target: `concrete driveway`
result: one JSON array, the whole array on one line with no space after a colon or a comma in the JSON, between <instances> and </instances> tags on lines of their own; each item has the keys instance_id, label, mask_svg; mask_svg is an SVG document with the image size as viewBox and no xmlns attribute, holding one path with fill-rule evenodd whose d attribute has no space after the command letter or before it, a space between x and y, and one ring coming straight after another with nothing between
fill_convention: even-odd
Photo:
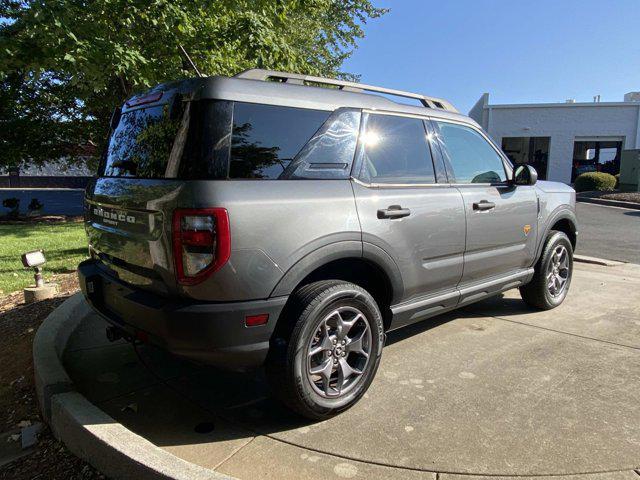
<instances>
[{"instance_id":1,"label":"concrete driveway","mask_svg":"<svg viewBox=\"0 0 640 480\"><path fill-rule=\"evenodd\" d=\"M576 253L589 256L640 264L640 210L625 209L578 202L576 208L579 225L579 235Z\"/></svg>"},{"instance_id":2,"label":"concrete driveway","mask_svg":"<svg viewBox=\"0 0 640 480\"><path fill-rule=\"evenodd\" d=\"M270 399L262 375L235 375L178 361L152 347L139 347L139 358L129 344L105 344L103 321L91 314L71 339L64 359L66 368L80 392L122 424L162 448L190 462L242 479L320 479L335 478L462 479L503 476L573 475L594 480L640 478L634 471L640 464L640 265L609 267L577 264L571 291L564 305L548 313L529 310L514 291L457 312L390 334L378 375L365 397L354 408L335 418L314 424L293 417Z\"/></svg>"}]
</instances>

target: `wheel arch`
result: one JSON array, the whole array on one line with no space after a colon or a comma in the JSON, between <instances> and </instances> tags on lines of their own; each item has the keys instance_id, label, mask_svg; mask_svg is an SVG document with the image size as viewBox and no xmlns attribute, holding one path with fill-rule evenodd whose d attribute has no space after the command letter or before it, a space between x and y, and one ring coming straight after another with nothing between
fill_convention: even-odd
<instances>
[{"instance_id":1,"label":"wheel arch","mask_svg":"<svg viewBox=\"0 0 640 480\"><path fill-rule=\"evenodd\" d=\"M362 242L352 241L344 241L327 245L312 252L301 259L288 270L273 290L271 296L279 296L290 295L302 286L315 281L333 279L348 281L360 286L369 292L379 305L385 324L385 329L389 326L391 318L390 306L402 295L403 287L399 269L391 257L383 249L366 243L364 249Z\"/></svg>"},{"instance_id":2,"label":"wheel arch","mask_svg":"<svg viewBox=\"0 0 640 480\"><path fill-rule=\"evenodd\" d=\"M545 243L550 231L555 230L564 232L568 237L572 245L572 248L575 250L577 244L578 232L577 221L575 213L573 211L566 208L562 208L553 212L546 223L545 228L538 244L536 255L536 261L538 261L543 251Z\"/></svg>"}]
</instances>

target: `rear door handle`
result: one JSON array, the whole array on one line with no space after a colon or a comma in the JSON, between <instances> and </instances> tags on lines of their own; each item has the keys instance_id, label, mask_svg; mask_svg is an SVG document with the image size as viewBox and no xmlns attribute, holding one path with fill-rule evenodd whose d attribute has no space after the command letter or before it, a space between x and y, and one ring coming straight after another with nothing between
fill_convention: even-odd
<instances>
[{"instance_id":1,"label":"rear door handle","mask_svg":"<svg viewBox=\"0 0 640 480\"><path fill-rule=\"evenodd\" d=\"M495 208L495 203L487 201L488 200L482 200L482 201L474 203L473 204L473 209L479 211L486 211Z\"/></svg>"},{"instance_id":2,"label":"rear door handle","mask_svg":"<svg viewBox=\"0 0 640 480\"><path fill-rule=\"evenodd\" d=\"M385 209L379 209L377 212L377 219L393 219L405 217L409 216L411 212L409 209L402 208L400 205L392 205Z\"/></svg>"}]
</instances>

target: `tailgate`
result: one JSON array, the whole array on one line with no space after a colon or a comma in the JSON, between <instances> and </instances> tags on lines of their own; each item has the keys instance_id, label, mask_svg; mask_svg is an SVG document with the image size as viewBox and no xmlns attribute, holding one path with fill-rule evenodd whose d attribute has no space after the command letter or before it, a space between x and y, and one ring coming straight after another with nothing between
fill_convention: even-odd
<instances>
[{"instance_id":1,"label":"tailgate","mask_svg":"<svg viewBox=\"0 0 640 480\"><path fill-rule=\"evenodd\" d=\"M99 259L111 274L131 284L160 293L171 293L175 287L174 264L173 266L170 223L175 199L184 183L177 181L129 179L101 179L97 180L88 190L85 205L85 217L90 251L93 257Z\"/></svg>"}]
</instances>

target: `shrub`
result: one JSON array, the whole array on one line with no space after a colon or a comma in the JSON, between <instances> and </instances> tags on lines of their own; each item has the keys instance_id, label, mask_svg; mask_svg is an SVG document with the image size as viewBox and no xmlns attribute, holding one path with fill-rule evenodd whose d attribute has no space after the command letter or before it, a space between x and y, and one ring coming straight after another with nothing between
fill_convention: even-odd
<instances>
[{"instance_id":1,"label":"shrub","mask_svg":"<svg viewBox=\"0 0 640 480\"><path fill-rule=\"evenodd\" d=\"M620 175L619 173L614 176L616 180L615 188L616 190L620 188Z\"/></svg>"},{"instance_id":2,"label":"shrub","mask_svg":"<svg viewBox=\"0 0 640 480\"><path fill-rule=\"evenodd\" d=\"M18 217L19 211L20 199L13 197L3 199L2 206L10 210L7 216L12 217Z\"/></svg>"},{"instance_id":3,"label":"shrub","mask_svg":"<svg viewBox=\"0 0 640 480\"><path fill-rule=\"evenodd\" d=\"M588 191L614 191L616 184L616 178L611 174L600 172L589 172L579 175L576 179L574 185L575 190L579 192Z\"/></svg>"},{"instance_id":4,"label":"shrub","mask_svg":"<svg viewBox=\"0 0 640 480\"><path fill-rule=\"evenodd\" d=\"M36 198L32 198L31 202L29 203L28 208L31 211L36 211L40 210L45 206Z\"/></svg>"}]
</instances>

